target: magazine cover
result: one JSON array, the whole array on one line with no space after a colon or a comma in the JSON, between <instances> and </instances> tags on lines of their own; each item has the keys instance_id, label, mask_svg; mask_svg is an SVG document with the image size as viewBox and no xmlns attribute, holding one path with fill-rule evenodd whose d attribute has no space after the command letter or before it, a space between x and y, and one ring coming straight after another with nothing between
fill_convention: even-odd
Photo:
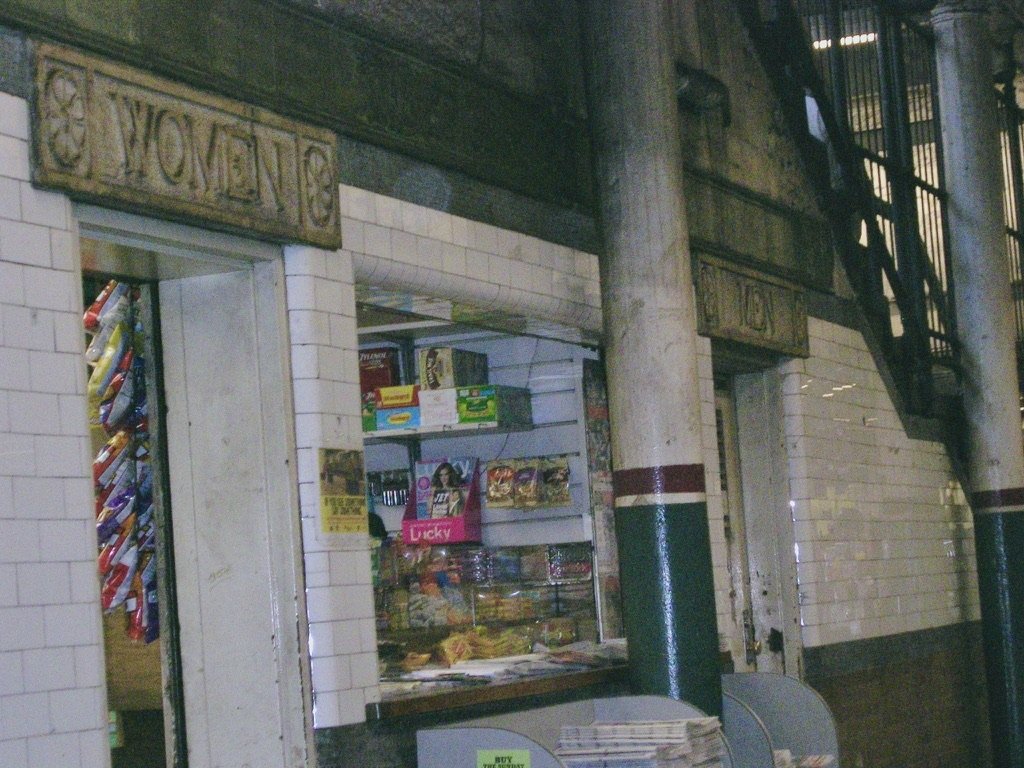
<instances>
[{"instance_id":1,"label":"magazine cover","mask_svg":"<svg viewBox=\"0 0 1024 768\"><path fill-rule=\"evenodd\" d=\"M476 457L446 458L416 461L413 485L403 521L403 539L407 543L439 544L480 540L480 510L479 461Z\"/></svg>"}]
</instances>

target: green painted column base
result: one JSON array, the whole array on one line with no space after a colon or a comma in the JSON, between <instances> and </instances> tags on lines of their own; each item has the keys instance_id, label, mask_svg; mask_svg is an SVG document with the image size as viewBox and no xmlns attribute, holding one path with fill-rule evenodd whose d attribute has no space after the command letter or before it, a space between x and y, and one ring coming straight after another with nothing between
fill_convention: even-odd
<instances>
[{"instance_id":1,"label":"green painted column base","mask_svg":"<svg viewBox=\"0 0 1024 768\"><path fill-rule=\"evenodd\" d=\"M979 514L975 516L976 553L982 618L982 627L993 751L993 765L1002 768L1024 768L1024 512Z\"/></svg>"},{"instance_id":2,"label":"green painted column base","mask_svg":"<svg viewBox=\"0 0 1024 768\"><path fill-rule=\"evenodd\" d=\"M617 508L615 513L626 638L628 642L632 682L635 693L661 695L687 701L712 715L721 716L722 700L714 585L706 502Z\"/></svg>"}]
</instances>

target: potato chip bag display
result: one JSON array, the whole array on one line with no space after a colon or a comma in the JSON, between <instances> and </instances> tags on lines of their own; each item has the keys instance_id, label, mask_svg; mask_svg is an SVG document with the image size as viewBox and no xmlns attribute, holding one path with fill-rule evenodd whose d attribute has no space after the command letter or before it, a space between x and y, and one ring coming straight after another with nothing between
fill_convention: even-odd
<instances>
[{"instance_id":1,"label":"potato chip bag display","mask_svg":"<svg viewBox=\"0 0 1024 768\"><path fill-rule=\"evenodd\" d=\"M488 462L486 471L487 483L486 499L488 507L497 508L514 506L514 493L515 467L511 461L498 461Z\"/></svg>"},{"instance_id":2,"label":"potato chip bag display","mask_svg":"<svg viewBox=\"0 0 1024 768\"><path fill-rule=\"evenodd\" d=\"M564 456L554 456L541 459L540 464L540 470L543 488L542 492L543 504L547 506L566 506L572 503L569 485L569 479L570 471L568 457Z\"/></svg>"},{"instance_id":3,"label":"potato chip bag display","mask_svg":"<svg viewBox=\"0 0 1024 768\"><path fill-rule=\"evenodd\" d=\"M514 506L520 508L528 508L537 507L541 502L541 480L539 460L535 458L517 460L514 484Z\"/></svg>"}]
</instances>

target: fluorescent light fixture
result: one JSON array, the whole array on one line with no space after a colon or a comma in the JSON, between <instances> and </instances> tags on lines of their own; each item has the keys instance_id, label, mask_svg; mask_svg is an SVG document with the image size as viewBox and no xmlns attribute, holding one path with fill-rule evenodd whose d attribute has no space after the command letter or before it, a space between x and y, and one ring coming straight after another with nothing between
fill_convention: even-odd
<instances>
[{"instance_id":1,"label":"fluorescent light fixture","mask_svg":"<svg viewBox=\"0 0 1024 768\"><path fill-rule=\"evenodd\" d=\"M840 38L840 46L844 47L874 43L877 39L877 33L872 32L846 36ZM812 42L812 47L816 50L824 50L830 48L833 42L831 39L820 39Z\"/></svg>"}]
</instances>

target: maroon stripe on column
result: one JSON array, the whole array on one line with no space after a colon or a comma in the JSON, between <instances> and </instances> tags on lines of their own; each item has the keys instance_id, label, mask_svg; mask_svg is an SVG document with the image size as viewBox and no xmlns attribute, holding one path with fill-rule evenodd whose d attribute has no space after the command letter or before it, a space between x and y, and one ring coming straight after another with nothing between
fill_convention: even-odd
<instances>
[{"instance_id":1,"label":"maroon stripe on column","mask_svg":"<svg viewBox=\"0 0 1024 768\"><path fill-rule=\"evenodd\" d=\"M613 472L613 487L615 497L664 493L705 493L704 464L692 464L690 465L675 465L618 470Z\"/></svg>"},{"instance_id":2,"label":"maroon stripe on column","mask_svg":"<svg viewBox=\"0 0 1024 768\"><path fill-rule=\"evenodd\" d=\"M976 492L971 495L971 506L975 509L990 509L1002 507L1024 505L1024 488L1019 488L1002 489Z\"/></svg>"}]
</instances>

